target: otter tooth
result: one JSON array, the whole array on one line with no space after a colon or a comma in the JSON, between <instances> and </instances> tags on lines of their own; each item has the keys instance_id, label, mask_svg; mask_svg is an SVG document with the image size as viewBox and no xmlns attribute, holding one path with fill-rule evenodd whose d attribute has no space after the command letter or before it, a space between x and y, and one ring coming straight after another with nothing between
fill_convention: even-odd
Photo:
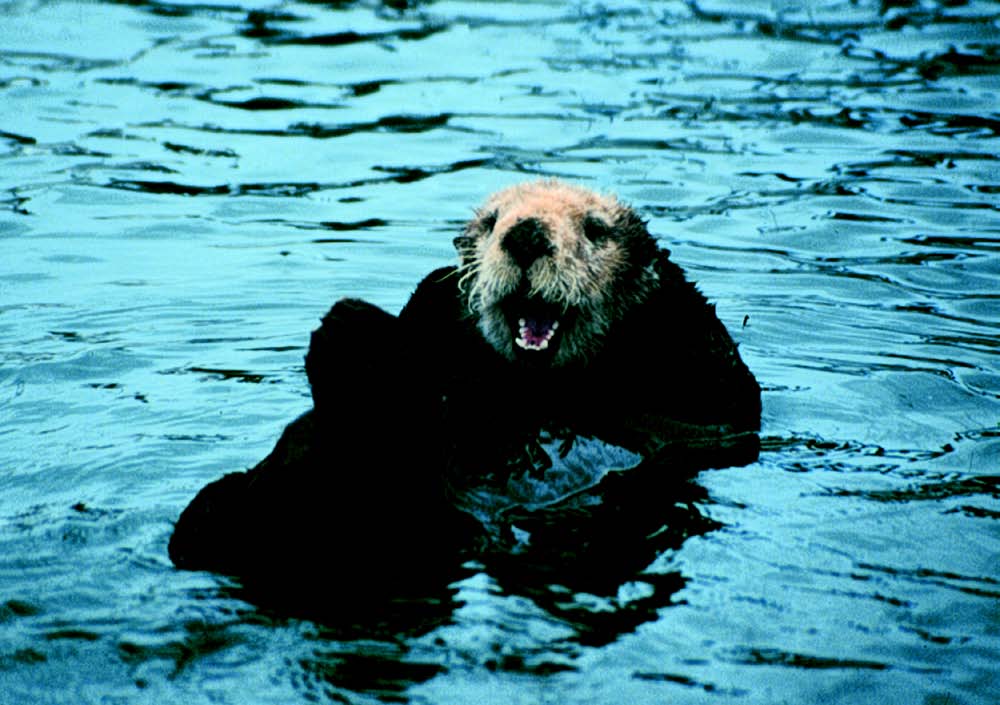
<instances>
[{"instance_id":1,"label":"otter tooth","mask_svg":"<svg viewBox=\"0 0 1000 705\"><path fill-rule=\"evenodd\" d=\"M557 321L554 321L553 320L551 328L553 332L554 331L559 327L559 322Z\"/></svg>"},{"instance_id":2,"label":"otter tooth","mask_svg":"<svg viewBox=\"0 0 1000 705\"><path fill-rule=\"evenodd\" d=\"M526 327L526 319L522 318L521 317L518 321L519 328L520 327L523 331Z\"/></svg>"}]
</instances>

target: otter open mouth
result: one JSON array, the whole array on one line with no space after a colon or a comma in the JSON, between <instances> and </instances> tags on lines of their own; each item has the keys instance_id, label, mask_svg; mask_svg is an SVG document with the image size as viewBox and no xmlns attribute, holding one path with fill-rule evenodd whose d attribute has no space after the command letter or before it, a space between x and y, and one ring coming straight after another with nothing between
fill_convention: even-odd
<instances>
[{"instance_id":1,"label":"otter open mouth","mask_svg":"<svg viewBox=\"0 0 1000 705\"><path fill-rule=\"evenodd\" d=\"M519 318L517 334L514 341L520 348L527 350L546 350L559 327L559 321L555 320L532 318Z\"/></svg>"},{"instance_id":2,"label":"otter open mouth","mask_svg":"<svg viewBox=\"0 0 1000 705\"><path fill-rule=\"evenodd\" d=\"M506 309L506 317L511 330L513 342L519 350L535 353L552 350L557 344L562 312L558 307L539 300L521 300L508 302Z\"/></svg>"}]
</instances>

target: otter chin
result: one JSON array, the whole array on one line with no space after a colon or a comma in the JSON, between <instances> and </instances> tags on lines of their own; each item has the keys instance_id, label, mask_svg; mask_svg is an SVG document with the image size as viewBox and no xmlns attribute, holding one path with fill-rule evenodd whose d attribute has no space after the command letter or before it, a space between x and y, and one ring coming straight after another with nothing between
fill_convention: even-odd
<instances>
[{"instance_id":1,"label":"otter chin","mask_svg":"<svg viewBox=\"0 0 1000 705\"><path fill-rule=\"evenodd\" d=\"M419 284L397 317L357 298L337 301L312 336L305 363L314 407L288 426L270 455L248 472L231 474L203 488L181 515L170 543L170 555L178 566L265 577L311 561L317 537L343 537L323 548L327 559L382 572L386 551L399 559L387 564L417 570L466 547L475 533L455 486L475 487L477 477L537 467L540 445L554 440L561 453L582 437L638 453L664 472L747 462L757 454L733 456L733 438L755 438L760 422L760 389L716 311L652 235L638 212L615 198L555 179L513 185L487 198L454 241L459 263L432 271ZM371 529L357 540L350 539L361 525ZM679 460L677 448L696 449Z\"/></svg>"}]
</instances>

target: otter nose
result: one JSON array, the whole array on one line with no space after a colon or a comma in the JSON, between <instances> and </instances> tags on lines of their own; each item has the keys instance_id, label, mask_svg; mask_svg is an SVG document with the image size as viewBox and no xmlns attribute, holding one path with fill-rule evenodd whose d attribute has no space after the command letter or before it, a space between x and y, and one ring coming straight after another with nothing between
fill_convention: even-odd
<instances>
[{"instance_id":1,"label":"otter nose","mask_svg":"<svg viewBox=\"0 0 1000 705\"><path fill-rule=\"evenodd\" d=\"M553 254L554 248L549 239L544 225L538 219L530 218L521 221L512 226L505 236L502 242L502 247L515 261L521 269L528 269L534 261L540 257Z\"/></svg>"}]
</instances>

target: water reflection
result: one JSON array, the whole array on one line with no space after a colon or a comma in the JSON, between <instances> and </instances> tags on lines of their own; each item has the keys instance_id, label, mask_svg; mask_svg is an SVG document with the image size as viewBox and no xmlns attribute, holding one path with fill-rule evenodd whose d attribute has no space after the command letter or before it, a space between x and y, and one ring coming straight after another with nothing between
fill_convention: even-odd
<instances>
[{"instance_id":1,"label":"water reflection","mask_svg":"<svg viewBox=\"0 0 1000 705\"><path fill-rule=\"evenodd\" d=\"M232 474L204 489L187 510L171 540L171 556L180 567L231 566L239 577L221 594L247 601L275 618L306 618L323 625L324 633L344 640L379 633L395 640L417 637L448 623L461 603L459 585L479 570L505 595L526 597L571 632L562 640L589 646L608 644L657 616L686 582L678 571L649 571L650 566L694 536L701 536L721 526L700 511L710 498L695 478L703 469L747 465L757 459L761 441L754 432L719 438L663 441L650 459L592 438L551 439L552 453L541 466L517 464L500 474L467 479L459 497L463 521L427 504L414 490L380 488L384 471L365 466L365 458L345 458L341 444L333 451L346 465L325 481L328 466L309 466L288 497L279 485L262 494L263 505L250 511L265 532L259 536L242 524L245 507L214 503L213 496L231 502L233 487L261 491L278 467L286 475L303 469L287 465L285 446L313 428L319 409L293 423L272 455L248 475ZM235 526L240 544L229 547L234 554L248 550L253 568L248 569L243 558L215 555L230 537L213 533L220 523ZM392 438L404 455L389 465L401 465L415 446L413 439ZM372 473L374 486L344 479L344 472ZM461 539L442 541L434 522L464 535ZM363 505L364 509L344 527L342 518ZM335 504L343 494L354 510ZM314 446L318 459L328 457Z\"/></svg>"},{"instance_id":2,"label":"water reflection","mask_svg":"<svg viewBox=\"0 0 1000 705\"><path fill-rule=\"evenodd\" d=\"M250 629L276 629L290 620L309 619L308 651L297 652L289 667L291 683L305 696L334 700L362 695L391 699L449 672L454 659L496 672L543 677L577 669L582 650L611 644L660 616L687 582L681 571L669 569L669 557L691 537L702 536L721 527L698 508L710 504L705 489L695 481L696 465L681 466L682 452L676 452L672 467L650 463L606 476L600 484L564 500L533 509L510 507L504 512L505 541L485 544L445 569L430 565L397 581L345 571L326 564L307 572L236 580L216 591L199 590L201 601L238 600L242 605L234 618L190 621L179 638L143 644L127 641L118 645L122 660L140 669L163 659L172 663L175 676L215 659L226 651L243 649ZM486 621L496 633L484 636L483 609L493 613L497 599L505 601L501 611ZM754 442L740 453L745 461L756 453ZM441 652L453 655L442 662Z\"/></svg>"},{"instance_id":3,"label":"water reflection","mask_svg":"<svg viewBox=\"0 0 1000 705\"><path fill-rule=\"evenodd\" d=\"M508 504L496 510L491 530L475 548L455 555L456 561L430 560L419 570L389 581L384 574L368 574L325 563L293 572L239 579L218 594L255 605L237 621L198 628L184 642L165 645L180 669L184 658L201 659L228 645L243 626L306 618L314 622L315 649L297 659L295 678L305 692L321 692L334 699L350 692L387 698L448 672L445 665L428 657L418 644L429 637L492 670L541 676L575 669L580 650L612 644L644 623L656 620L687 582L679 570L663 569L664 557L680 549L686 540L718 529L722 525L702 514L710 499L695 477L705 468L750 463L758 456L758 436L748 434L725 448L677 443L664 448L656 458L625 469L611 470L596 484L556 499L531 505ZM533 607L511 605L499 619L503 625L489 649L478 647L468 654L462 628L493 594L511 602L524 597ZM535 624L548 621L549 637L539 637ZM141 658L140 650L122 646L130 658Z\"/></svg>"}]
</instances>

